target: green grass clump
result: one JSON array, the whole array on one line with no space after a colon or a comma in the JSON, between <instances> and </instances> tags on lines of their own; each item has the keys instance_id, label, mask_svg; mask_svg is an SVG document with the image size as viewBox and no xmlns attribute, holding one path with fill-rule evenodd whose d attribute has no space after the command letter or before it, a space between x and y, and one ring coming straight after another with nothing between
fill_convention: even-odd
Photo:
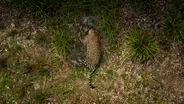
<instances>
[{"instance_id":1,"label":"green grass clump","mask_svg":"<svg viewBox=\"0 0 184 104\"><path fill-rule=\"evenodd\" d=\"M115 35L116 33L115 29L115 25L112 20L114 20L112 19L116 16L115 15L112 11L107 8L103 8L102 10L101 8L101 20L99 22L100 25L103 29L104 34L109 38L107 39L114 40L115 39Z\"/></svg>"},{"instance_id":2,"label":"green grass clump","mask_svg":"<svg viewBox=\"0 0 184 104\"><path fill-rule=\"evenodd\" d=\"M60 54L65 60L67 56L69 54L70 44L70 39L69 34L65 34L65 32L61 30L54 30L54 46L58 52L59 56Z\"/></svg>"},{"instance_id":3,"label":"green grass clump","mask_svg":"<svg viewBox=\"0 0 184 104\"><path fill-rule=\"evenodd\" d=\"M121 25L122 25L120 21L122 18L122 17L121 13L117 10L115 10L119 7L116 8L108 7L108 4L107 7L101 7L100 12L100 17L101 17L98 23L101 29L102 30L106 40L111 43L113 43L117 42L117 38L119 33L120 30L121 32Z\"/></svg>"},{"instance_id":4,"label":"green grass clump","mask_svg":"<svg viewBox=\"0 0 184 104\"><path fill-rule=\"evenodd\" d=\"M130 46L130 58L134 60L137 60L143 62L154 57L155 52L158 50L158 46L156 41L154 37L147 33L147 31L139 29L140 28L133 28L135 29L131 30L130 34L126 36L126 39Z\"/></svg>"},{"instance_id":5,"label":"green grass clump","mask_svg":"<svg viewBox=\"0 0 184 104\"><path fill-rule=\"evenodd\" d=\"M174 11L173 13L167 14L165 19L163 20L164 34L164 38L170 41L174 40L174 41L178 40L178 39L183 37L184 35L184 21L182 19L183 14L179 11Z\"/></svg>"}]
</instances>

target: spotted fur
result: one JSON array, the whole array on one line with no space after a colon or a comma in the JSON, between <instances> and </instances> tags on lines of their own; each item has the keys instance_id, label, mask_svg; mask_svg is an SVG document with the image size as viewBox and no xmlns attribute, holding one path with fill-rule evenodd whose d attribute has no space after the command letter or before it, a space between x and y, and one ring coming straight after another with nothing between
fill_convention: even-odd
<instances>
[{"instance_id":1,"label":"spotted fur","mask_svg":"<svg viewBox=\"0 0 184 104\"><path fill-rule=\"evenodd\" d=\"M86 46L86 59L84 60L80 60L78 61L84 65L84 66L88 67L92 71L89 77L89 81L91 88L95 88L94 87L92 84L92 76L95 72L98 67L99 67L101 56L101 49L100 36L100 32L97 30L93 28L89 30L88 33L83 40L81 39L80 39L82 43Z\"/></svg>"}]
</instances>

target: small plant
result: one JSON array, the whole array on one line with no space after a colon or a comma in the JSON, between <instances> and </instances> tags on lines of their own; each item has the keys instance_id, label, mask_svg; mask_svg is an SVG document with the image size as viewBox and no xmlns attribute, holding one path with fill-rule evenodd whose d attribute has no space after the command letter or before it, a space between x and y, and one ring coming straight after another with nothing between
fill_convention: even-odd
<instances>
[{"instance_id":1,"label":"small plant","mask_svg":"<svg viewBox=\"0 0 184 104\"><path fill-rule=\"evenodd\" d=\"M182 21L182 13L178 11L175 11L171 14L167 14L166 18L163 20L164 34L164 38L165 38L169 40L173 40L175 41L183 37L184 35L184 21Z\"/></svg>"},{"instance_id":2,"label":"small plant","mask_svg":"<svg viewBox=\"0 0 184 104\"><path fill-rule=\"evenodd\" d=\"M116 19L118 18L118 13L116 13L110 9L106 7L103 7L103 9L102 7L100 11L101 15L101 20L99 22L100 26L101 26L104 33L107 37L108 41L113 42L114 42L116 37L117 37L117 30L119 29L116 23L117 23Z\"/></svg>"},{"instance_id":3,"label":"small plant","mask_svg":"<svg viewBox=\"0 0 184 104\"><path fill-rule=\"evenodd\" d=\"M140 28L136 28L132 30L129 35L126 36L126 39L130 46L130 58L134 60L137 60L143 62L151 58L153 58L155 53L158 49L157 43L155 39L153 38L155 37L149 36L151 35L147 33L147 31L139 29Z\"/></svg>"},{"instance_id":4,"label":"small plant","mask_svg":"<svg viewBox=\"0 0 184 104\"><path fill-rule=\"evenodd\" d=\"M54 30L55 37L54 38L54 45L60 56L61 54L63 58L66 59L70 46L69 41L70 43L70 39L69 35L64 33L64 31L58 30Z\"/></svg>"}]
</instances>

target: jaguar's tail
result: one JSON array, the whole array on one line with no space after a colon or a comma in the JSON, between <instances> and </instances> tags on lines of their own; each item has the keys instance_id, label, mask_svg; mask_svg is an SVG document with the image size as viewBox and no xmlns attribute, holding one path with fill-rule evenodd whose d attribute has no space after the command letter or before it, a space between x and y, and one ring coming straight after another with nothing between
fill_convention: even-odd
<instances>
[{"instance_id":1,"label":"jaguar's tail","mask_svg":"<svg viewBox=\"0 0 184 104\"><path fill-rule=\"evenodd\" d=\"M84 66L90 69L91 69L92 72L90 74L88 78L89 84L92 89L96 87L92 84L92 79L93 75L96 71L97 67L89 67L86 62L87 61L82 60L78 59L80 60L72 60L72 63L74 63L74 65L80 66Z\"/></svg>"},{"instance_id":2,"label":"jaguar's tail","mask_svg":"<svg viewBox=\"0 0 184 104\"><path fill-rule=\"evenodd\" d=\"M93 75L96 71L97 70L92 70L92 71L89 76L89 80L88 78L89 82L89 84L92 89L96 87L92 84L92 79Z\"/></svg>"}]
</instances>

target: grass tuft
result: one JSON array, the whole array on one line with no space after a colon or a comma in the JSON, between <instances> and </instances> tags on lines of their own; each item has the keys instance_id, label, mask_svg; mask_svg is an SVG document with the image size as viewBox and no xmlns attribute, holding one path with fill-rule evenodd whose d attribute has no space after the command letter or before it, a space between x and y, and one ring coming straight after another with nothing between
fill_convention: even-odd
<instances>
[{"instance_id":1,"label":"grass tuft","mask_svg":"<svg viewBox=\"0 0 184 104\"><path fill-rule=\"evenodd\" d=\"M130 34L126 36L126 39L130 46L130 58L133 60L137 60L143 62L148 60L154 57L155 52L158 50L158 46L156 41L154 37L150 36L150 34L146 34L148 33L144 30L137 28L133 28L135 29L131 30Z\"/></svg>"},{"instance_id":2,"label":"grass tuft","mask_svg":"<svg viewBox=\"0 0 184 104\"><path fill-rule=\"evenodd\" d=\"M64 31L60 30L54 30L54 46L58 52L59 56L60 55L65 59L66 59L69 52L70 46L69 41L70 43L70 38L67 34L66 35Z\"/></svg>"},{"instance_id":3,"label":"grass tuft","mask_svg":"<svg viewBox=\"0 0 184 104\"><path fill-rule=\"evenodd\" d=\"M120 18L120 13L118 11L114 11L114 10L107 6L106 8L105 6L101 8L100 11L101 18L99 22L99 24L103 31L103 35L104 33L107 40L108 41L112 43L118 40L116 40L116 39L118 35L118 31L120 30L120 26L118 25L121 25L117 23L120 21L116 21L120 19L119 16Z\"/></svg>"},{"instance_id":4,"label":"grass tuft","mask_svg":"<svg viewBox=\"0 0 184 104\"><path fill-rule=\"evenodd\" d=\"M175 41L179 40L178 39L183 37L184 35L184 21L182 21L182 17L184 14L183 14L179 11L174 11L173 13L167 14L165 19L163 20L164 34L164 38L165 38L170 41L174 40Z\"/></svg>"}]
</instances>

